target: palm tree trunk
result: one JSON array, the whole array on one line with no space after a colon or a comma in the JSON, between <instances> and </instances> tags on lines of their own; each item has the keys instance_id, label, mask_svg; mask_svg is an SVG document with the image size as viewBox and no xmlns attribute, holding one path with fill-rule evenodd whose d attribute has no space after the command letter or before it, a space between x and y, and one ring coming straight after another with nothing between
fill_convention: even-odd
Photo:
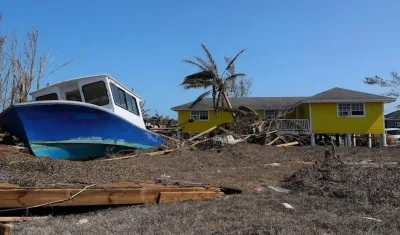
<instances>
[{"instance_id":1,"label":"palm tree trunk","mask_svg":"<svg viewBox=\"0 0 400 235\"><path fill-rule=\"evenodd\" d=\"M226 91L223 91L223 95L225 100L228 107L231 111L233 117L235 117L235 113L233 112L233 108L230 101Z\"/></svg>"}]
</instances>

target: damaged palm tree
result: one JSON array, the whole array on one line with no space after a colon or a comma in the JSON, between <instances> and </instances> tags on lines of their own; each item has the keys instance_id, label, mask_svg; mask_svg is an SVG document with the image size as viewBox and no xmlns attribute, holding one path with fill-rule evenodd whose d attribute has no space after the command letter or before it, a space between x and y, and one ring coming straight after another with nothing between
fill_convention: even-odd
<instances>
[{"instance_id":1,"label":"damaged palm tree","mask_svg":"<svg viewBox=\"0 0 400 235\"><path fill-rule=\"evenodd\" d=\"M227 65L220 75L219 73L219 69L213 57L205 45L201 44L202 47L205 52L207 57L207 61L195 56L195 61L191 60L182 60L185 62L191 64L195 66L199 69L199 72L186 76L181 84L185 89L194 89L203 88L208 90L202 94L191 104L190 108L192 108L206 97L211 94L213 101L213 105L216 117L218 117L219 110L223 109L232 110L232 106L230 102L228 97L227 90L228 84L234 80L239 77L245 76L245 73L229 73L229 69L233 66L238 57L245 51L245 49L241 50ZM225 105L226 102L227 108Z\"/></svg>"}]
</instances>

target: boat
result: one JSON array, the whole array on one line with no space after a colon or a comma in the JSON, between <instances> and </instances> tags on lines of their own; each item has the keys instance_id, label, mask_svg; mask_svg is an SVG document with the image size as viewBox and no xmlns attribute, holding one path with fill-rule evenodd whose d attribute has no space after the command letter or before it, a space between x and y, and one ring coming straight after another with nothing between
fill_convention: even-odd
<instances>
[{"instance_id":1,"label":"boat","mask_svg":"<svg viewBox=\"0 0 400 235\"><path fill-rule=\"evenodd\" d=\"M31 93L32 101L12 105L0 114L0 124L3 129L19 139L29 150L33 155L48 157L55 159L78 161L92 160L98 158L104 157L108 154L127 150L160 148L164 143L163 138L146 128L140 107L141 97L121 84L117 80L106 74L103 74L72 79L47 86Z\"/></svg>"}]
</instances>

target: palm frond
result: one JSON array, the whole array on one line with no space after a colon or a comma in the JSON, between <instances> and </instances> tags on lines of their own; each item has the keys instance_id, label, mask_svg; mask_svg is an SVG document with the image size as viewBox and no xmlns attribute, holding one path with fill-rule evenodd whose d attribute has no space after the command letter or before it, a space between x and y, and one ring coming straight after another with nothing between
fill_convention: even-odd
<instances>
[{"instance_id":1,"label":"palm frond","mask_svg":"<svg viewBox=\"0 0 400 235\"><path fill-rule=\"evenodd\" d=\"M214 83L214 73L210 71L202 71L186 76L184 80L184 81L179 85L184 86L185 89L200 88L206 88L213 85Z\"/></svg>"},{"instance_id":2,"label":"palm frond","mask_svg":"<svg viewBox=\"0 0 400 235\"><path fill-rule=\"evenodd\" d=\"M207 68L202 65L199 64L190 60L185 59L182 61L193 65L197 67L201 70L207 70Z\"/></svg>"},{"instance_id":3,"label":"palm frond","mask_svg":"<svg viewBox=\"0 0 400 235\"><path fill-rule=\"evenodd\" d=\"M186 79L190 80L197 79L202 79L206 80L209 79L213 79L214 77L214 73L212 71L208 70L204 71L202 71L189 75L185 77L185 81Z\"/></svg>"},{"instance_id":4,"label":"palm frond","mask_svg":"<svg viewBox=\"0 0 400 235\"><path fill-rule=\"evenodd\" d=\"M208 63L201 58L197 56L194 56L194 57L205 69L203 70L213 70L213 65L209 63Z\"/></svg>"},{"instance_id":5,"label":"palm frond","mask_svg":"<svg viewBox=\"0 0 400 235\"><path fill-rule=\"evenodd\" d=\"M227 63L227 65L231 64L229 65L231 66L227 67L227 70L229 73L231 75L235 73L235 66L236 65L232 64L231 63L232 60L228 57L225 56L224 58L226 63Z\"/></svg>"},{"instance_id":6,"label":"palm frond","mask_svg":"<svg viewBox=\"0 0 400 235\"><path fill-rule=\"evenodd\" d=\"M235 73L237 74L233 74L223 80L226 82L228 81L228 82L237 78L238 77L242 77L247 76L243 73Z\"/></svg>"},{"instance_id":7,"label":"palm frond","mask_svg":"<svg viewBox=\"0 0 400 235\"><path fill-rule=\"evenodd\" d=\"M200 102L201 101L213 91L211 90L209 90L207 91L199 96L200 97L196 97L198 98L194 101L192 103L189 107L190 109Z\"/></svg>"},{"instance_id":8,"label":"palm frond","mask_svg":"<svg viewBox=\"0 0 400 235\"><path fill-rule=\"evenodd\" d=\"M205 52L210 63L213 67L216 73L217 72L218 72L217 64L216 63L210 52L206 47L204 44L201 44L202 47Z\"/></svg>"},{"instance_id":9,"label":"palm frond","mask_svg":"<svg viewBox=\"0 0 400 235\"><path fill-rule=\"evenodd\" d=\"M244 49L240 51L230 62L227 66L225 70L228 70L232 64L234 64L235 61L241 53L242 53L247 49Z\"/></svg>"}]
</instances>

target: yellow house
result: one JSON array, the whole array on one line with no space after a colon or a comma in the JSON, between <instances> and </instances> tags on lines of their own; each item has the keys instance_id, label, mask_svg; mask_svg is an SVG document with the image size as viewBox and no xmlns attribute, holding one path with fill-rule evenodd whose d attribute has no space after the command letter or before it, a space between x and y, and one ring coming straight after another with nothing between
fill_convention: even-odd
<instances>
[{"instance_id":1,"label":"yellow house","mask_svg":"<svg viewBox=\"0 0 400 235\"><path fill-rule=\"evenodd\" d=\"M261 97L229 98L233 107L247 106L255 110L264 118L277 118L283 122L288 119L298 127L307 132L311 135L311 144L315 144L314 134L375 134L382 135L383 144L386 145L384 127L384 104L396 101L394 98L336 87L309 97ZM229 112L221 112L216 119L213 109L212 98L206 98L191 109L189 109L191 102L174 107L171 109L178 112L178 121L183 133L199 133L208 129L214 126L229 122L233 119ZM280 110L288 108L291 107L292 112L288 113L281 117L276 117L281 113ZM282 125L282 131L292 131L293 125L288 126ZM190 123L189 120L193 118L194 122Z\"/></svg>"}]
</instances>

